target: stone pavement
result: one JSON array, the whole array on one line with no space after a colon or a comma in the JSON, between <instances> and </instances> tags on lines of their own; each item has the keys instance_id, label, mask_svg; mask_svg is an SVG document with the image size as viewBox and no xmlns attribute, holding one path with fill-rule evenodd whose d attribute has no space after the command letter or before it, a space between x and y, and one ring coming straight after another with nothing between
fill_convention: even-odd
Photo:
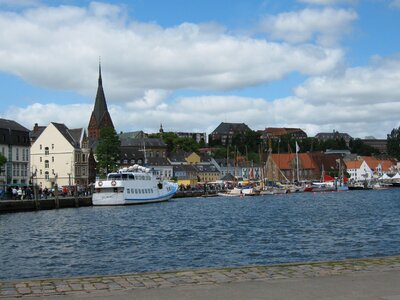
<instances>
[{"instance_id":1,"label":"stone pavement","mask_svg":"<svg viewBox=\"0 0 400 300\"><path fill-rule=\"evenodd\" d=\"M304 280L302 284L308 286L307 279L334 278L341 278L344 284L350 280L337 275L351 275L354 282L370 275L370 282L389 282L400 277L400 256L389 257L323 262L275 265L189 270L185 271L163 272L140 273L109 276L94 276L52 279L33 279L0 281L0 299L28 298L44 298L53 299L63 295L68 299L91 298L102 298L129 299L133 296L125 296L134 291L141 292L152 289L158 291L154 299L158 299L162 294L168 299L168 289L163 290L159 288L188 288L195 294L197 287L206 287L208 291L221 286L228 287L227 282L231 287L238 286L242 290L251 289L251 285L260 282L268 283L289 280L294 284L296 280ZM399 292L393 299L400 299L400 285ZM388 298L370 298L374 299L390 299ZM113 295L126 295L120 297ZM262 294L259 298L251 299L262 299ZM203 299L204 295L197 299ZM176 296L172 295L171 300ZM153 299L147 296L146 299Z\"/></svg>"}]
</instances>

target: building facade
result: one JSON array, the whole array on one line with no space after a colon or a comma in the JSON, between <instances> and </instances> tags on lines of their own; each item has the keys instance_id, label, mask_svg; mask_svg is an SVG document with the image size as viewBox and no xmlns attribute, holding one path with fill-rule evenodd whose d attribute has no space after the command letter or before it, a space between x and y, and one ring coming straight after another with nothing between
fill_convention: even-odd
<instances>
[{"instance_id":1,"label":"building facade","mask_svg":"<svg viewBox=\"0 0 400 300\"><path fill-rule=\"evenodd\" d=\"M209 136L209 143L212 144L218 143L225 146L232 144L232 139L236 134L244 135L247 131L251 131L251 130L246 124L242 123L226 123L222 122Z\"/></svg>"},{"instance_id":2,"label":"building facade","mask_svg":"<svg viewBox=\"0 0 400 300\"><path fill-rule=\"evenodd\" d=\"M32 173L32 178L33 184L43 188L52 188L56 184L59 186L71 186L80 185L85 186L89 184L89 163L91 154L86 134L84 128L74 129L69 129L63 124L52 122L46 127L31 147L31 158L30 165Z\"/></svg>"},{"instance_id":3,"label":"building facade","mask_svg":"<svg viewBox=\"0 0 400 300\"><path fill-rule=\"evenodd\" d=\"M0 119L0 149L1 153L7 160L6 164L0 169L0 184L4 186L19 185L29 185L30 172L29 168L30 162L30 145L29 130L16 122L12 120Z\"/></svg>"},{"instance_id":4,"label":"building facade","mask_svg":"<svg viewBox=\"0 0 400 300\"><path fill-rule=\"evenodd\" d=\"M325 141L330 140L338 140L343 139L345 142L347 147L348 147L352 138L349 134L345 133L341 133L337 131L333 130L333 132L325 132L316 134L315 137L317 140L325 142Z\"/></svg>"},{"instance_id":5,"label":"building facade","mask_svg":"<svg viewBox=\"0 0 400 300\"><path fill-rule=\"evenodd\" d=\"M307 135L302 129L298 128L282 128L268 127L261 131L260 130L262 140L274 139L278 139L283 136L290 136L293 138L298 139L302 139L307 138Z\"/></svg>"},{"instance_id":6,"label":"building facade","mask_svg":"<svg viewBox=\"0 0 400 300\"><path fill-rule=\"evenodd\" d=\"M373 177L373 172L368 165L364 160L345 160L345 164L347 172L350 176L349 180L354 181L358 181L371 180Z\"/></svg>"}]
</instances>

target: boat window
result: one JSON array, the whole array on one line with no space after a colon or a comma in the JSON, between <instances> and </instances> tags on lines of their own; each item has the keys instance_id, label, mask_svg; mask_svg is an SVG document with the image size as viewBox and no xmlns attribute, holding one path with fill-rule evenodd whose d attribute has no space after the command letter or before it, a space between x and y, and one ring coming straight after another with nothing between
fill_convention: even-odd
<instances>
[{"instance_id":1,"label":"boat window","mask_svg":"<svg viewBox=\"0 0 400 300\"><path fill-rule=\"evenodd\" d=\"M130 180L134 180L135 178L136 177L132 174L129 174L128 179Z\"/></svg>"},{"instance_id":2,"label":"boat window","mask_svg":"<svg viewBox=\"0 0 400 300\"><path fill-rule=\"evenodd\" d=\"M108 176L108 180L120 180L121 178L121 174L109 174Z\"/></svg>"},{"instance_id":3,"label":"boat window","mask_svg":"<svg viewBox=\"0 0 400 300\"><path fill-rule=\"evenodd\" d=\"M121 174L122 176L122 180L127 180L128 178L128 174Z\"/></svg>"},{"instance_id":4,"label":"boat window","mask_svg":"<svg viewBox=\"0 0 400 300\"><path fill-rule=\"evenodd\" d=\"M136 195L138 192L138 190L136 188L135 191Z\"/></svg>"},{"instance_id":5,"label":"boat window","mask_svg":"<svg viewBox=\"0 0 400 300\"><path fill-rule=\"evenodd\" d=\"M130 194L130 189L127 189L127 193Z\"/></svg>"},{"instance_id":6,"label":"boat window","mask_svg":"<svg viewBox=\"0 0 400 300\"><path fill-rule=\"evenodd\" d=\"M118 193L118 188L114 188L113 191L114 193Z\"/></svg>"}]
</instances>

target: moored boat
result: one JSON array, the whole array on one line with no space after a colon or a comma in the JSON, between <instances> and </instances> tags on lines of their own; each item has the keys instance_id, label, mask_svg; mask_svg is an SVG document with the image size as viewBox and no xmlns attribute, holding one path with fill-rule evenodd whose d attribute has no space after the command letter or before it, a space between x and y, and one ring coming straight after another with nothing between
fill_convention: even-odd
<instances>
[{"instance_id":1,"label":"moored boat","mask_svg":"<svg viewBox=\"0 0 400 300\"><path fill-rule=\"evenodd\" d=\"M138 204L167 201L177 192L178 186L177 184L159 178L148 168L136 165L126 168L121 169L117 172L109 173L106 180L97 180L95 184L95 191L92 199L93 205L121 205Z\"/></svg>"},{"instance_id":2,"label":"moored boat","mask_svg":"<svg viewBox=\"0 0 400 300\"><path fill-rule=\"evenodd\" d=\"M225 192L219 192L218 195L221 196L227 197L242 196L253 196L260 195L260 191L255 189L251 187L247 188L242 188L236 187L234 188Z\"/></svg>"}]
</instances>

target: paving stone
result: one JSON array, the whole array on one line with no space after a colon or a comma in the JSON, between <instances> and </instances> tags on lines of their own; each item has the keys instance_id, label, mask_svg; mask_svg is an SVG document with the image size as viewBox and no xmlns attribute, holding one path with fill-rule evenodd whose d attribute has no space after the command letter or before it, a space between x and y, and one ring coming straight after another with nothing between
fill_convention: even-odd
<instances>
[{"instance_id":1,"label":"paving stone","mask_svg":"<svg viewBox=\"0 0 400 300\"><path fill-rule=\"evenodd\" d=\"M118 290L140 288L173 287L191 285L195 284L202 285L212 285L227 282L236 282L254 280L273 280L290 278L328 276L358 272L384 271L400 270L400 256L397 257L320 263L313 263L301 265L257 266L238 268L199 269L188 271L147 273L143 274L133 274L117 276L102 276L96 277L60 279L54 280L39 280L29 281L25 280L17 281L0 281L0 298L7 297L41 296L54 295L63 295L67 294L80 295L108 290Z\"/></svg>"},{"instance_id":2,"label":"paving stone","mask_svg":"<svg viewBox=\"0 0 400 300\"><path fill-rule=\"evenodd\" d=\"M83 290L83 285L79 283L71 283L70 286L73 291L79 291Z\"/></svg>"},{"instance_id":3,"label":"paving stone","mask_svg":"<svg viewBox=\"0 0 400 300\"><path fill-rule=\"evenodd\" d=\"M95 283L94 286L97 290L101 290L108 289L108 285L103 283Z\"/></svg>"},{"instance_id":4,"label":"paving stone","mask_svg":"<svg viewBox=\"0 0 400 300\"><path fill-rule=\"evenodd\" d=\"M72 290L71 287L70 287L67 285L59 285L57 286L56 287L56 291L61 292L71 291Z\"/></svg>"}]
</instances>

